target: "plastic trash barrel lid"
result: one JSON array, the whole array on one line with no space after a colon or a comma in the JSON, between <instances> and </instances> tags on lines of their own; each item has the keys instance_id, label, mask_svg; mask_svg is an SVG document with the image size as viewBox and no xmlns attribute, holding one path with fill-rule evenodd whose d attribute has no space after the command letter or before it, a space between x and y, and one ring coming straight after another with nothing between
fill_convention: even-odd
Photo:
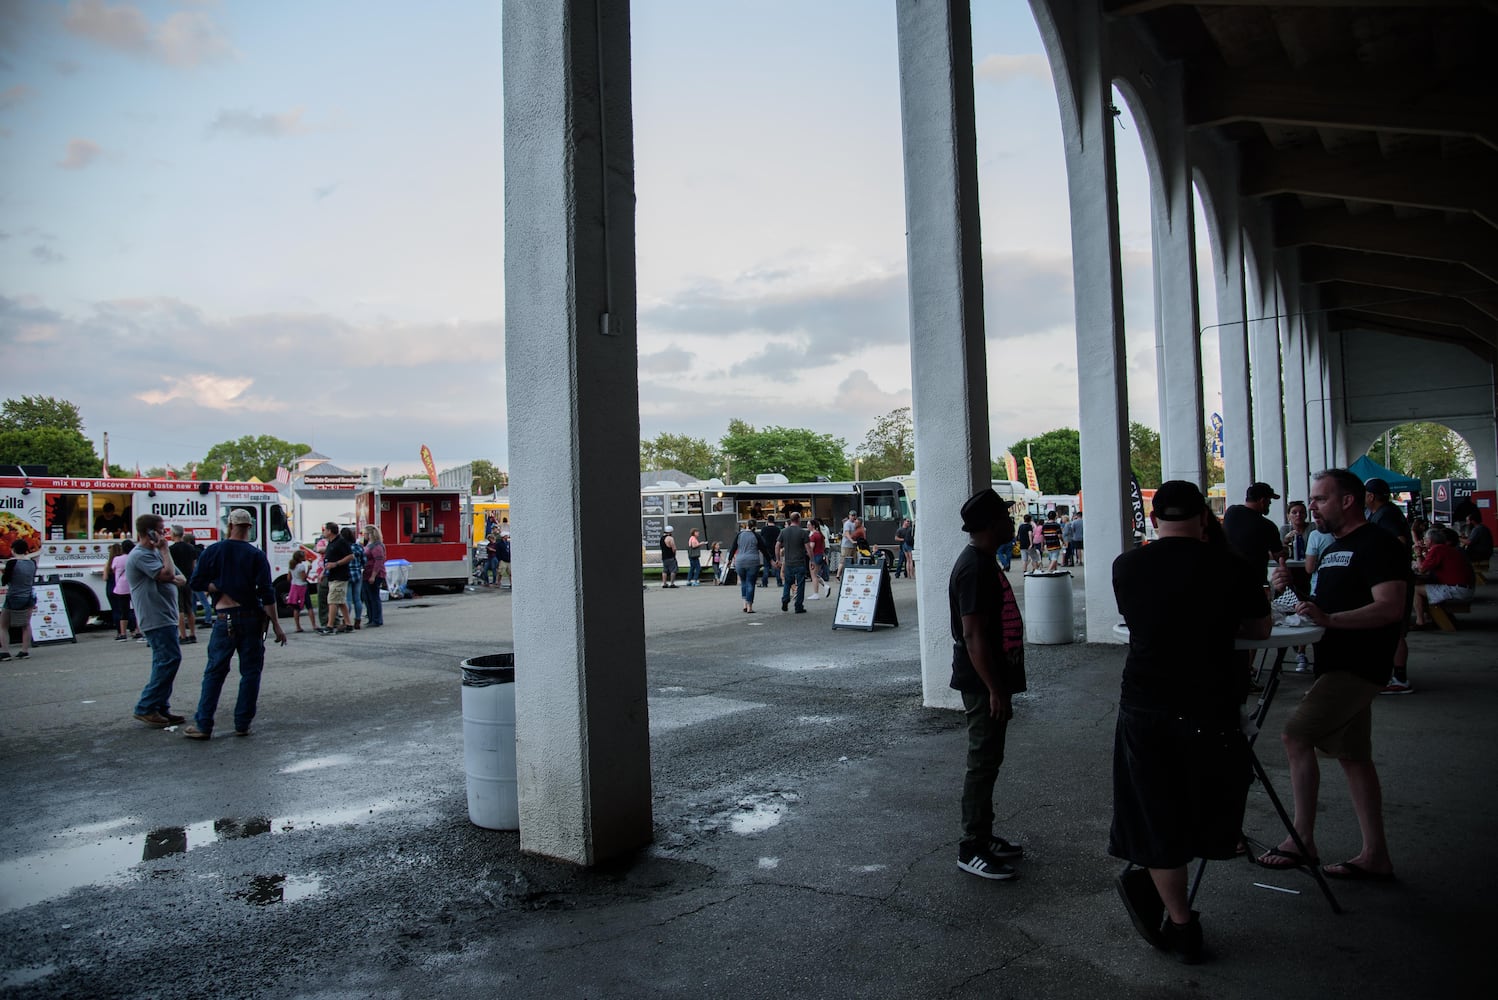
<instances>
[{"instance_id":1,"label":"plastic trash barrel lid","mask_svg":"<svg viewBox=\"0 0 1498 1000\"><path fill-rule=\"evenodd\" d=\"M514 653L497 653L472 657L461 662L462 676L462 685L466 687L481 687L514 682Z\"/></svg>"}]
</instances>

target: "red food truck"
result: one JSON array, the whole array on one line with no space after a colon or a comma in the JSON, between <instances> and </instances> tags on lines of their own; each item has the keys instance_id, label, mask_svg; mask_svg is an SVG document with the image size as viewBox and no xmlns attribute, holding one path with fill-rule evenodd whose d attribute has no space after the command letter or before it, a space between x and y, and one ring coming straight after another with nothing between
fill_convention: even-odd
<instances>
[{"instance_id":1,"label":"red food truck","mask_svg":"<svg viewBox=\"0 0 1498 1000\"><path fill-rule=\"evenodd\" d=\"M359 532L369 523L378 526L385 546L387 560L406 560L409 564L408 583L413 586L449 586L461 588L470 576L469 558L470 524L465 514L469 491L425 486L380 486L364 486L355 497L355 515Z\"/></svg>"}]
</instances>

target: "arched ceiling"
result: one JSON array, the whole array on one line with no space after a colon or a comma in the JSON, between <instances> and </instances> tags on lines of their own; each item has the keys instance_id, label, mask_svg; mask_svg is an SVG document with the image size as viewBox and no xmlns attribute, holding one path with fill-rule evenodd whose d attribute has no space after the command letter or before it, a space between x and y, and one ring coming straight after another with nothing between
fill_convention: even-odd
<instances>
[{"instance_id":1,"label":"arched ceiling","mask_svg":"<svg viewBox=\"0 0 1498 1000\"><path fill-rule=\"evenodd\" d=\"M1333 330L1378 330L1462 344L1491 361L1498 350L1498 67L1498 0L1412 3L1333 0L1298 3L1148 0L1103 0L1106 14L1138 30L1163 58L1183 64L1188 127L1212 131L1239 151L1242 196L1266 203L1274 219L1276 247L1300 249L1300 279L1312 286Z\"/></svg>"}]
</instances>

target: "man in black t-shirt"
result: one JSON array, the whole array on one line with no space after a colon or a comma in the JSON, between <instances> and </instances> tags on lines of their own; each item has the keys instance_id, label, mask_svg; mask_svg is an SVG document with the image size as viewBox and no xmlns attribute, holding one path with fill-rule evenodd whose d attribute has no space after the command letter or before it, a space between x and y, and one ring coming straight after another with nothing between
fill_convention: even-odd
<instances>
[{"instance_id":1,"label":"man in black t-shirt","mask_svg":"<svg viewBox=\"0 0 1498 1000\"><path fill-rule=\"evenodd\" d=\"M776 524L772 515L759 530L762 552L769 554L761 563L761 573L760 586L766 588L771 571L773 570L777 584L781 584L782 578L779 565L774 563L773 554L776 550L776 546L781 530Z\"/></svg>"},{"instance_id":2,"label":"man in black t-shirt","mask_svg":"<svg viewBox=\"0 0 1498 1000\"><path fill-rule=\"evenodd\" d=\"M948 585L950 627L954 645L950 687L961 693L967 724L966 766L961 805L962 827L958 867L981 878L999 880L1013 878L1017 873L1008 862L1023 857L1023 847L993 833L993 791L1003 758L1008 721L1013 717L1012 695L1026 690L1023 649L1023 624L1013 590L995 560L999 546L1011 543L1015 534L1008 503L989 487L972 496L961 508L962 527L972 538L953 566Z\"/></svg>"},{"instance_id":3,"label":"man in black t-shirt","mask_svg":"<svg viewBox=\"0 0 1498 1000\"><path fill-rule=\"evenodd\" d=\"M1228 507L1222 518L1222 525L1230 546L1241 556L1262 569L1285 553L1279 530L1266 516L1270 508L1270 501L1280 497L1267 483L1255 482L1247 489L1244 504Z\"/></svg>"},{"instance_id":4,"label":"man in black t-shirt","mask_svg":"<svg viewBox=\"0 0 1498 1000\"><path fill-rule=\"evenodd\" d=\"M323 529L327 545L323 553L325 570L324 575L329 584L329 615L326 626L318 631L323 634L353 632L351 615L347 594L350 577L350 563L353 559L352 545L343 539L337 525L333 522L328 522ZM339 625L340 612L343 624Z\"/></svg>"},{"instance_id":5,"label":"man in black t-shirt","mask_svg":"<svg viewBox=\"0 0 1498 1000\"><path fill-rule=\"evenodd\" d=\"M1237 718L1249 681L1234 655L1235 637L1262 638L1269 636L1272 621L1259 570L1225 547L1206 543L1207 502L1195 483L1170 480L1156 490L1151 517L1159 536L1153 544L1123 553L1113 564L1113 585L1118 607L1129 628L1129 653L1124 667L1113 763L1114 813L1108 852L1140 866L1114 881L1137 929L1154 947L1177 951L1184 962L1197 961L1201 951L1200 923L1188 900L1187 866L1194 857L1232 859L1240 838L1249 777L1248 750Z\"/></svg>"},{"instance_id":6,"label":"man in black t-shirt","mask_svg":"<svg viewBox=\"0 0 1498 1000\"><path fill-rule=\"evenodd\" d=\"M179 600L179 644L196 644L196 616L194 612L194 596L187 582L191 578L199 556L199 550L195 543L185 537L185 529L180 525L173 525L170 531L173 541L167 551L183 581L177 584Z\"/></svg>"},{"instance_id":7,"label":"man in black t-shirt","mask_svg":"<svg viewBox=\"0 0 1498 1000\"><path fill-rule=\"evenodd\" d=\"M782 577L782 611L788 611L794 589L795 613L805 613L805 588L809 564L810 535L801 524L801 514L797 511L791 513L789 525L778 535L775 556Z\"/></svg>"},{"instance_id":8,"label":"man in black t-shirt","mask_svg":"<svg viewBox=\"0 0 1498 1000\"><path fill-rule=\"evenodd\" d=\"M1322 867L1329 878L1387 881L1394 876L1382 818L1382 793L1371 750L1371 704L1384 686L1406 610L1409 568L1402 548L1392 535L1364 520L1365 484L1346 469L1329 469L1314 478L1309 507L1318 528L1336 539L1320 558L1314 599L1300 604L1296 613L1327 630L1316 646L1315 681L1286 724L1282 738L1289 762L1295 809L1295 828L1310 856L1302 858L1289 838L1257 860L1266 867L1286 868L1319 863L1314 837L1319 777L1316 750L1340 758L1362 836L1362 851L1350 860ZM1288 588L1291 574L1282 563L1272 578L1276 591Z\"/></svg>"}]
</instances>

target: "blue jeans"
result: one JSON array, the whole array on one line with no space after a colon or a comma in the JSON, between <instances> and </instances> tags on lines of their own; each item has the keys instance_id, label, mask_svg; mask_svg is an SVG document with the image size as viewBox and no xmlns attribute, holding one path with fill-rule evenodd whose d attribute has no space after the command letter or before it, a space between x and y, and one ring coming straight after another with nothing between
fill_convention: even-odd
<instances>
[{"instance_id":1,"label":"blue jeans","mask_svg":"<svg viewBox=\"0 0 1498 1000\"><path fill-rule=\"evenodd\" d=\"M240 683L234 713L235 731L247 731L255 715L264 660L264 646L259 619L259 609L244 609L228 615L215 614L208 649L208 657L195 719L196 728L205 733L211 733L220 695L229 671L230 660L237 652L239 659Z\"/></svg>"},{"instance_id":2,"label":"blue jeans","mask_svg":"<svg viewBox=\"0 0 1498 1000\"><path fill-rule=\"evenodd\" d=\"M783 572L782 597L782 605L790 601L791 589L795 587L795 602L794 606L797 611L804 610L804 603L805 587L807 579L807 568L806 564L785 566Z\"/></svg>"},{"instance_id":3,"label":"blue jeans","mask_svg":"<svg viewBox=\"0 0 1498 1000\"><path fill-rule=\"evenodd\" d=\"M380 585L378 580L372 583L368 582L362 582L358 585L362 588L364 603L368 612L368 620L371 625L383 625L383 606L379 595Z\"/></svg>"},{"instance_id":4,"label":"blue jeans","mask_svg":"<svg viewBox=\"0 0 1498 1000\"><path fill-rule=\"evenodd\" d=\"M1012 563L1012 543L1007 543L1000 546L997 554L998 562L1004 571L1009 571Z\"/></svg>"},{"instance_id":5,"label":"blue jeans","mask_svg":"<svg viewBox=\"0 0 1498 1000\"><path fill-rule=\"evenodd\" d=\"M689 557L689 562L688 585L694 585L698 583L701 575L701 565L700 558L696 557Z\"/></svg>"},{"instance_id":6,"label":"blue jeans","mask_svg":"<svg viewBox=\"0 0 1498 1000\"><path fill-rule=\"evenodd\" d=\"M363 609L364 603L363 596L362 576L360 577L352 577L347 588L351 613L354 622L359 622L363 616Z\"/></svg>"},{"instance_id":7,"label":"blue jeans","mask_svg":"<svg viewBox=\"0 0 1498 1000\"><path fill-rule=\"evenodd\" d=\"M141 694L134 714L167 713L175 677L182 661L176 623L149 630L144 633L152 653L152 662L150 679Z\"/></svg>"},{"instance_id":8,"label":"blue jeans","mask_svg":"<svg viewBox=\"0 0 1498 1000\"><path fill-rule=\"evenodd\" d=\"M213 610L212 603L209 596L206 592L194 592L194 597L196 601L197 605L195 609L205 621L211 623L213 615Z\"/></svg>"},{"instance_id":9,"label":"blue jeans","mask_svg":"<svg viewBox=\"0 0 1498 1000\"><path fill-rule=\"evenodd\" d=\"M741 596L744 602L752 607L755 594L755 584L760 568L760 564L755 563L737 565L735 568L739 579L741 590Z\"/></svg>"}]
</instances>

